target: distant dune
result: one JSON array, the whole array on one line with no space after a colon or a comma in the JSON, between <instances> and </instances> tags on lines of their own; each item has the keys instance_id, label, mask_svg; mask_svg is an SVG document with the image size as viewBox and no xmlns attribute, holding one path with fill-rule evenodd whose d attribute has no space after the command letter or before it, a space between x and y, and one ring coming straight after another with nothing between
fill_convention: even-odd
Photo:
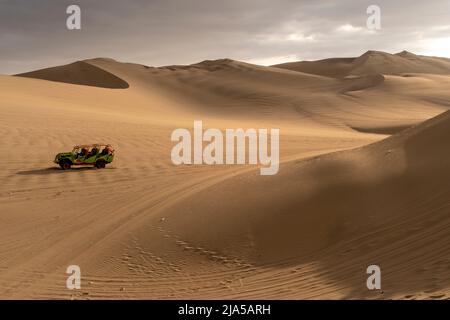
<instances>
[{"instance_id":1,"label":"distant dune","mask_svg":"<svg viewBox=\"0 0 450 320\"><path fill-rule=\"evenodd\" d=\"M445 58L422 56L405 51L395 54L391 54L378 51L369 51L356 58L334 58L315 61L303 61L286 63L275 65L275 67L291 70L314 74L332 77L341 78L351 75L385 74L388 75L399 75L407 73L422 73L441 74L450 75L450 59Z\"/></svg>"},{"instance_id":2,"label":"distant dune","mask_svg":"<svg viewBox=\"0 0 450 320\"><path fill-rule=\"evenodd\" d=\"M153 67L98 58L13 76L0 76L0 180L0 298L123 299L226 298L391 299L450 299L449 199L450 153L446 143L450 138L450 61L444 58L418 56L407 52L394 54L370 51L357 58L338 58L265 67L228 59L209 60L186 66ZM280 128L280 172L273 176L261 176L257 167L248 165L212 166L205 165L175 166L170 159L172 130L192 127L194 120L202 120L205 128ZM71 150L73 145L97 142L111 143L116 150L115 162L101 170L85 167L62 171L52 162L56 153ZM66 267L73 264L80 265L82 274L82 290L69 291L66 287ZM382 272L382 291L366 289L366 267L372 264L380 265Z\"/></svg>"},{"instance_id":3,"label":"distant dune","mask_svg":"<svg viewBox=\"0 0 450 320\"><path fill-rule=\"evenodd\" d=\"M19 74L17 76L33 78L67 83L74 84L108 88L123 89L129 87L128 83L114 75L93 65L87 61L79 61L74 63L62 66L55 67Z\"/></svg>"}]
</instances>

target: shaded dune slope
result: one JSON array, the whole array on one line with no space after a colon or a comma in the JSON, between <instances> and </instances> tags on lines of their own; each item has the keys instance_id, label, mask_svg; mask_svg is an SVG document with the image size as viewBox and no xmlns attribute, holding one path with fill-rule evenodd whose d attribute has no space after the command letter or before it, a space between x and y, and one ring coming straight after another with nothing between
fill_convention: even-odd
<instances>
[{"instance_id":1,"label":"shaded dune slope","mask_svg":"<svg viewBox=\"0 0 450 320\"><path fill-rule=\"evenodd\" d=\"M175 234L194 247L208 248L226 256L242 259L255 265L263 265L281 261L289 261L293 264L305 264L319 260L321 269L325 270L329 281L349 286L353 296L367 295L363 271L369 264L379 264L386 274L385 291L390 296L397 296L411 291L415 292L449 285L450 273L448 266L450 262L450 190L447 185L450 178L450 152L446 145L450 135L450 112L446 113L380 142L353 150L329 154L302 161L293 161L283 164L278 175L268 178L249 173L234 177L189 197L162 214L166 217L165 228Z\"/></svg>"},{"instance_id":2,"label":"shaded dune slope","mask_svg":"<svg viewBox=\"0 0 450 320\"><path fill-rule=\"evenodd\" d=\"M106 88L119 89L124 89L129 87L128 83L115 75L92 64L88 61L80 61L66 65L43 69L35 71L19 74L16 76L33 78L58 82Z\"/></svg>"}]
</instances>

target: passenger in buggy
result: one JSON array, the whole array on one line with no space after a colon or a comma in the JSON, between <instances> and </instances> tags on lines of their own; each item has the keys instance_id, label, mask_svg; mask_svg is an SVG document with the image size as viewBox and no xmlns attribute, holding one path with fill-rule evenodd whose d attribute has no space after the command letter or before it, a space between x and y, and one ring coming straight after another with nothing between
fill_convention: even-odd
<instances>
[{"instance_id":1,"label":"passenger in buggy","mask_svg":"<svg viewBox=\"0 0 450 320\"><path fill-rule=\"evenodd\" d=\"M78 153L78 158L81 158L87 155L88 151L86 148L82 148L79 154Z\"/></svg>"},{"instance_id":2,"label":"passenger in buggy","mask_svg":"<svg viewBox=\"0 0 450 320\"><path fill-rule=\"evenodd\" d=\"M98 149L97 147L93 147L89 153L87 157L88 158L89 158L96 155L98 153Z\"/></svg>"}]
</instances>

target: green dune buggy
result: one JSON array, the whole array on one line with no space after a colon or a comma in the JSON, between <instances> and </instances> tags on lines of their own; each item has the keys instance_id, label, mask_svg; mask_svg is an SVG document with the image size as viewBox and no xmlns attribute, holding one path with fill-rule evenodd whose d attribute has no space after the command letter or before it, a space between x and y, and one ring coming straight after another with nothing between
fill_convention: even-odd
<instances>
[{"instance_id":1,"label":"green dune buggy","mask_svg":"<svg viewBox=\"0 0 450 320\"><path fill-rule=\"evenodd\" d=\"M74 146L72 151L68 152L58 153L53 161L56 163L64 170L70 169L72 165L92 165L99 169L101 168L105 168L106 164L108 164L112 162L114 158L114 149L108 144L93 144L89 145L84 145Z\"/></svg>"}]
</instances>

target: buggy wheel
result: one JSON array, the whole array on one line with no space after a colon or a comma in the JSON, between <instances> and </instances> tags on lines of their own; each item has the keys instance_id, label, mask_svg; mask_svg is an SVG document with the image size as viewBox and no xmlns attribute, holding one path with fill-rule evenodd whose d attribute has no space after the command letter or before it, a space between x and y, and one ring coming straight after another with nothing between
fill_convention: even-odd
<instances>
[{"instance_id":1,"label":"buggy wheel","mask_svg":"<svg viewBox=\"0 0 450 320\"><path fill-rule=\"evenodd\" d=\"M96 160L95 167L99 169L104 168L105 168L106 164L107 163L103 160L98 160L97 162Z\"/></svg>"},{"instance_id":2,"label":"buggy wheel","mask_svg":"<svg viewBox=\"0 0 450 320\"><path fill-rule=\"evenodd\" d=\"M64 170L67 170L71 168L71 163L69 161L65 160L64 160L59 163L60 167Z\"/></svg>"}]
</instances>

